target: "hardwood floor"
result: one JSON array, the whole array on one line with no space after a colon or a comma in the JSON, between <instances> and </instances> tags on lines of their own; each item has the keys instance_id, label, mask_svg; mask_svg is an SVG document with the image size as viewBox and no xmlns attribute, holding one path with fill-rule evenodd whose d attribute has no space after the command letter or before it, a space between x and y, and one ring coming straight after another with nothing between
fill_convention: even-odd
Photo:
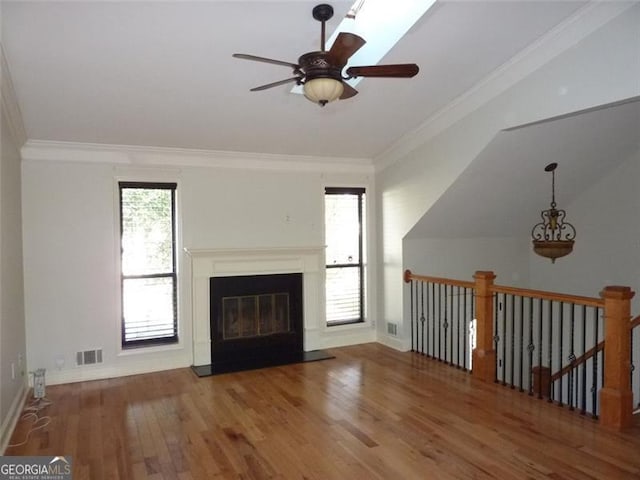
<instances>
[{"instance_id":1,"label":"hardwood floor","mask_svg":"<svg viewBox=\"0 0 640 480\"><path fill-rule=\"evenodd\" d=\"M401 353L375 343L330 350L336 359L202 378L185 369L106 380L47 387L47 396L53 403L41 413L52 418L47 428L34 432L25 446L9 448L5 455L72 455L75 479L434 479L640 479L640 426L622 434L602 428L591 419L500 386L478 382L468 374L412 353ZM22 421L14 433L12 444L24 439L30 422Z\"/></svg>"}]
</instances>

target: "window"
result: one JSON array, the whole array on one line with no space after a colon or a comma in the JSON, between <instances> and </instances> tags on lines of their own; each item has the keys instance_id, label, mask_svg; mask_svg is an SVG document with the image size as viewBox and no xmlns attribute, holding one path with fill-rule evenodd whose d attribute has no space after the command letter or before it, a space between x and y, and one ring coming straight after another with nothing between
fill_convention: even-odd
<instances>
[{"instance_id":1,"label":"window","mask_svg":"<svg viewBox=\"0 0 640 480\"><path fill-rule=\"evenodd\" d=\"M365 188L325 188L325 241L327 246L326 251L326 302L327 324L330 326L364 321L364 264L363 233L365 202Z\"/></svg>"},{"instance_id":2,"label":"window","mask_svg":"<svg viewBox=\"0 0 640 480\"><path fill-rule=\"evenodd\" d=\"M177 326L177 297L175 213L175 203L176 183L167 183L119 182L120 200L121 270L122 314L122 347L126 348L167 343L174 343L178 341Z\"/></svg>"}]
</instances>

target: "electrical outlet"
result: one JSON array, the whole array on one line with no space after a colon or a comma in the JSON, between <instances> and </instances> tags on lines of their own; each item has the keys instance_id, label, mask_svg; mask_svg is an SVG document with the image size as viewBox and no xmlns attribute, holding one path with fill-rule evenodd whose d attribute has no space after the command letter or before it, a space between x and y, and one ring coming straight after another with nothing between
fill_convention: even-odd
<instances>
[{"instance_id":1,"label":"electrical outlet","mask_svg":"<svg viewBox=\"0 0 640 480\"><path fill-rule=\"evenodd\" d=\"M56 357L55 362L56 366L58 370L62 370L65 364L65 360L64 356L61 355Z\"/></svg>"}]
</instances>

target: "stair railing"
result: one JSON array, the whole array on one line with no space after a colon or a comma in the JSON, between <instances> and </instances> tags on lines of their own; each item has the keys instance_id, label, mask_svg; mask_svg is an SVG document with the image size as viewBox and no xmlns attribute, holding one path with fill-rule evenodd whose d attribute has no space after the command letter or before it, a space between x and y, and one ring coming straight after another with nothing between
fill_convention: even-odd
<instances>
[{"instance_id":1,"label":"stair railing","mask_svg":"<svg viewBox=\"0 0 640 480\"><path fill-rule=\"evenodd\" d=\"M411 319L410 323L411 335L411 350L433 359L467 371L471 371L471 354L474 343L474 283L443 278L409 274L412 278L404 278L410 285Z\"/></svg>"},{"instance_id":2,"label":"stair railing","mask_svg":"<svg viewBox=\"0 0 640 480\"><path fill-rule=\"evenodd\" d=\"M633 407L633 344L632 327L640 324L640 316L630 322L630 301L634 294L628 287L606 287L597 298L494 285L495 275L491 272L476 272L473 282L415 275L407 270L404 279L410 286L412 350L465 370L472 370L473 376L486 382L496 382L600 419L602 424L618 428L630 426Z\"/></svg>"}]
</instances>

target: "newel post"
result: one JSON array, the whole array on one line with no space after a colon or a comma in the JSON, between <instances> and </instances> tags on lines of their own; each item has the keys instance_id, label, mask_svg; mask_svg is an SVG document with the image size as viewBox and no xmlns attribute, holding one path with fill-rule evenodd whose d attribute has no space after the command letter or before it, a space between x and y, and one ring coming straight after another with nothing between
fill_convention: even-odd
<instances>
[{"instance_id":1,"label":"newel post","mask_svg":"<svg viewBox=\"0 0 640 480\"><path fill-rule=\"evenodd\" d=\"M487 271L478 271L474 274L475 284L476 328L476 347L473 351L472 356L472 372L473 376L487 382L491 382L495 381L496 375L496 353L494 347L494 335L493 331L494 303L492 291L493 282L496 277L493 272Z\"/></svg>"},{"instance_id":2,"label":"newel post","mask_svg":"<svg viewBox=\"0 0 640 480\"><path fill-rule=\"evenodd\" d=\"M635 294L629 287L615 286L608 286L600 293L604 301L605 334L604 361L604 385L600 392L600 421L602 425L619 429L631 426L633 396L630 384L630 367L631 363L630 352L630 301Z\"/></svg>"}]
</instances>

